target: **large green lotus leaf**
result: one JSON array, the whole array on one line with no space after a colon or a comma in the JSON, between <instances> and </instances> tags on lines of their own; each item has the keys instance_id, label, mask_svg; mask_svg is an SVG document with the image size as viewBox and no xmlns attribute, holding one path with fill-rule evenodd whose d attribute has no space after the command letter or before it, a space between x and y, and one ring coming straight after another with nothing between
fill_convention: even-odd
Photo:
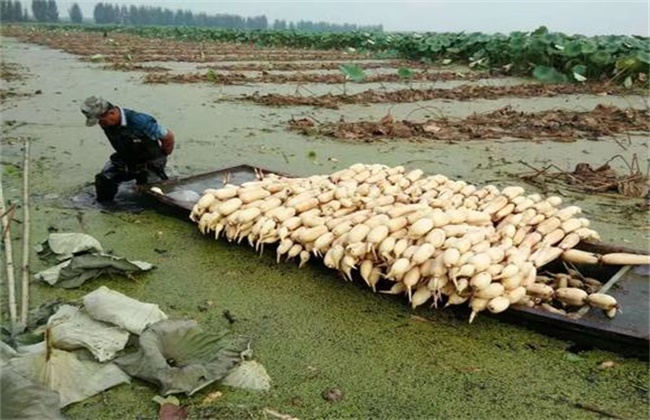
<instances>
[{"instance_id":1,"label":"large green lotus leaf","mask_svg":"<svg viewBox=\"0 0 650 420\"><path fill-rule=\"evenodd\" d=\"M571 58L576 57L582 54L582 45L581 41L571 41L566 44L565 45L564 52L565 56L569 57Z\"/></svg>"},{"instance_id":2,"label":"large green lotus leaf","mask_svg":"<svg viewBox=\"0 0 650 420\"><path fill-rule=\"evenodd\" d=\"M206 386L225 377L242 359L241 353L248 349L249 339L241 336L230 336L225 330L217 333L205 332L193 320L164 320L149 326L141 335L139 341L140 348L137 352L116 359L115 363L130 375L159 385L162 396L180 392L191 395Z\"/></svg>"},{"instance_id":3,"label":"large green lotus leaf","mask_svg":"<svg viewBox=\"0 0 650 420\"><path fill-rule=\"evenodd\" d=\"M646 64L650 64L650 52L644 51L637 51L636 58L642 62ZM647 72L647 67L646 70Z\"/></svg>"},{"instance_id":4,"label":"large green lotus leaf","mask_svg":"<svg viewBox=\"0 0 650 420\"><path fill-rule=\"evenodd\" d=\"M410 69L405 67L400 67L397 72L399 78L403 80L409 80L413 77L415 73Z\"/></svg>"},{"instance_id":5,"label":"large green lotus leaf","mask_svg":"<svg viewBox=\"0 0 650 420\"><path fill-rule=\"evenodd\" d=\"M533 72L533 76L538 80L545 83L564 83L567 81L567 77L552 67L544 66L536 66Z\"/></svg>"},{"instance_id":6,"label":"large green lotus leaf","mask_svg":"<svg viewBox=\"0 0 650 420\"><path fill-rule=\"evenodd\" d=\"M587 68L584 64L579 64L572 67L572 75L575 80L579 82L583 82L587 80L586 76L585 76L587 72Z\"/></svg>"},{"instance_id":7,"label":"large green lotus leaf","mask_svg":"<svg viewBox=\"0 0 650 420\"><path fill-rule=\"evenodd\" d=\"M630 71L634 69L637 65L640 62L634 57L627 56L629 57L624 57L620 58L616 61L615 66L617 70L626 71Z\"/></svg>"},{"instance_id":8,"label":"large green lotus leaf","mask_svg":"<svg viewBox=\"0 0 650 420\"><path fill-rule=\"evenodd\" d=\"M605 51L598 51L596 52L590 56L590 60L594 63L600 65L604 65L609 64L612 60L611 54Z\"/></svg>"},{"instance_id":9,"label":"large green lotus leaf","mask_svg":"<svg viewBox=\"0 0 650 420\"><path fill-rule=\"evenodd\" d=\"M102 364L92 360L82 360L78 358L76 353L60 350L53 348L47 349L47 346L43 346L38 350L11 358L3 369L10 369L22 376L42 385L51 390L59 392L60 398L60 407L64 407L72 403L80 401L119 384L129 382L130 378L116 366L112 363Z\"/></svg>"},{"instance_id":10,"label":"large green lotus leaf","mask_svg":"<svg viewBox=\"0 0 650 420\"><path fill-rule=\"evenodd\" d=\"M32 381L22 376L10 369L2 369L0 372L0 392L2 404L0 404L0 418L5 419L31 419L40 420L63 419L59 409L60 399L58 393Z\"/></svg>"},{"instance_id":11,"label":"large green lotus leaf","mask_svg":"<svg viewBox=\"0 0 650 420\"><path fill-rule=\"evenodd\" d=\"M541 26L531 33L531 35L535 36L539 36L544 35L549 33L548 28L545 26Z\"/></svg>"},{"instance_id":12,"label":"large green lotus leaf","mask_svg":"<svg viewBox=\"0 0 650 420\"><path fill-rule=\"evenodd\" d=\"M581 43L581 53L584 54L591 54L597 51L598 47L598 46L595 42L588 40L586 40Z\"/></svg>"},{"instance_id":13,"label":"large green lotus leaf","mask_svg":"<svg viewBox=\"0 0 650 420\"><path fill-rule=\"evenodd\" d=\"M346 77L356 82L362 82L366 76L364 71L359 66L350 64L344 64L340 66L340 70L344 73Z\"/></svg>"}]
</instances>

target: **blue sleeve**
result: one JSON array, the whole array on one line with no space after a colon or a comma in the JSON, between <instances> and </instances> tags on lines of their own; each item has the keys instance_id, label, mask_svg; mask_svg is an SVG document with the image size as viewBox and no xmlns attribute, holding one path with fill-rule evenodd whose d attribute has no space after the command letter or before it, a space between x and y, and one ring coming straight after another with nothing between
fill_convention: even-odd
<instances>
[{"instance_id":1,"label":"blue sleeve","mask_svg":"<svg viewBox=\"0 0 650 420\"><path fill-rule=\"evenodd\" d=\"M154 118L146 114L141 113L137 113L130 122L137 130L142 132L146 136L155 140L161 139L167 135L167 129L156 121Z\"/></svg>"}]
</instances>

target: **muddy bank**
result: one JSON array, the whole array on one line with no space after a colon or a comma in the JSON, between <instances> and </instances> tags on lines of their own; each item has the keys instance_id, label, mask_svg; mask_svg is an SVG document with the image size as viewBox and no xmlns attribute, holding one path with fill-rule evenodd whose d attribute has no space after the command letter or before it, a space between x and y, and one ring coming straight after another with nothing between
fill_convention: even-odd
<instances>
[{"instance_id":1,"label":"muddy bank","mask_svg":"<svg viewBox=\"0 0 650 420\"><path fill-rule=\"evenodd\" d=\"M458 101L467 101L477 99L496 99L506 97L516 97L520 98L535 97L555 97L561 95L586 94L599 95L621 95L625 93L615 86L601 84L571 85L544 85L535 83L512 86L479 86L471 84L467 84L450 89L430 88L421 90L405 89L390 92L370 90L355 94L347 95L296 96L271 94L262 95L258 94L243 97L242 99L269 106L310 106L337 109L344 104L371 104L417 102L438 99Z\"/></svg>"},{"instance_id":2,"label":"muddy bank","mask_svg":"<svg viewBox=\"0 0 650 420\"><path fill-rule=\"evenodd\" d=\"M335 74L305 74L301 73L289 74L274 74L266 72L257 75L251 76L240 73L221 74L207 71L207 73L174 74L158 73L149 74L145 77L144 82L153 84L174 83L197 83L230 84L265 83L281 84L286 83L310 83L333 84L344 84L347 78L343 73ZM468 73L446 72L424 73L416 73L408 80L396 74L373 74L364 78L363 83L394 83L414 81L437 81L460 80L477 80L492 77L487 73Z\"/></svg>"},{"instance_id":3,"label":"muddy bank","mask_svg":"<svg viewBox=\"0 0 650 420\"><path fill-rule=\"evenodd\" d=\"M348 122L341 120L337 123L326 123L318 125L314 121L307 118L293 119L288 122L289 129L308 135L321 135L333 138L353 141L372 142L379 139L396 138L415 141L438 140L453 142L486 139L515 138L525 140L544 140L549 139L562 142L571 142L581 138L595 140L601 137L625 133L650 132L650 117L648 113L630 108L623 109L599 105L591 111L582 112L551 110L535 113L521 113L508 106L486 114L474 114L464 119L452 120L445 118L433 119L422 122L405 120L396 120L389 112L380 121L366 121Z\"/></svg>"},{"instance_id":4,"label":"muddy bank","mask_svg":"<svg viewBox=\"0 0 650 420\"><path fill-rule=\"evenodd\" d=\"M438 172L479 184L492 183L502 186L519 182L515 174L527 169L516 162L522 158L541 163L551 159L568 168L576 163L622 152L615 140L566 142L515 143L507 141L445 145L403 144L395 140L373 145L353 145L286 132L284 124L297 109L271 110L251 104L215 102L233 91L189 86L144 86L130 73L106 71L78 61L74 56L40 47L20 44L4 38L4 56L30 69L26 89L41 89L43 94L3 104L3 121L16 121L12 127L3 126L2 153L4 195L13 200L20 199L21 141L25 137L32 139L32 239L41 240L50 229L87 232L98 238L108 250L157 264L156 270L133 281L104 279L89 282L78 290L66 291L34 285L33 305L58 297L74 299L104 284L141 300L158 303L170 316L194 318L206 328L224 325L223 311L227 309L238 319L231 328L253 337L258 360L264 364L273 379L273 390L263 395L223 389L224 396L210 407L201 407L201 400L220 387L209 388L185 400L194 416L264 418L265 407L300 418L378 417L383 418L474 417L545 417L594 418L594 408L622 417L639 418L646 414L649 364L602 351L574 348L570 342L550 338L485 316L468 325L466 313L423 309L414 315L403 300L368 292L365 286L343 281L321 265L312 263L302 270L291 264L276 264L272 251L259 257L248 247L202 237L194 225L150 211L107 213L96 207L75 206L71 199L84 191L111 151L99 128L86 128L77 106L85 97L96 93L127 107L149 112L178 134L178 148L169 162L174 175L189 175L244 161L300 175L330 172L359 161L418 167L430 173ZM604 240L640 247L648 242L647 216L634 212L624 218L620 213L638 201L574 194L564 200L581 205ZM137 380L70 408L66 413L71 418L156 417L155 389ZM648 153L645 136L631 137L629 148L622 153ZM335 404L322 399L322 391L334 387L341 389L346 397ZM371 113L385 115L385 107L351 111L352 118ZM215 305L205 312L197 308L210 299ZM34 272L46 267L33 255ZM614 360L614 368L599 369L601 362Z\"/></svg>"}]
</instances>

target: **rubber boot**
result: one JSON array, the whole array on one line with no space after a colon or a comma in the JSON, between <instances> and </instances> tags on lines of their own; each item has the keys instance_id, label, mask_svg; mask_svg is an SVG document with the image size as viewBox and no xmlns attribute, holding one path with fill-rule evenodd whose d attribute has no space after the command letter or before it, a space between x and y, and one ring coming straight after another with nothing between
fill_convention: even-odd
<instances>
[{"instance_id":1,"label":"rubber boot","mask_svg":"<svg viewBox=\"0 0 650 420\"><path fill-rule=\"evenodd\" d=\"M102 174L97 174L95 177L95 182L96 198L98 202L108 202L112 201L117 193L118 189L118 184L108 179Z\"/></svg>"}]
</instances>

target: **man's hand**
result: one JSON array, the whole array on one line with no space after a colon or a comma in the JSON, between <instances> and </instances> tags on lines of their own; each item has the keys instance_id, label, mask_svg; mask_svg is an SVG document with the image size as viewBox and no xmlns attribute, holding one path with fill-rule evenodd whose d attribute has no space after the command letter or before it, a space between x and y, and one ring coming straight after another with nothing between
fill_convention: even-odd
<instances>
[{"instance_id":1,"label":"man's hand","mask_svg":"<svg viewBox=\"0 0 650 420\"><path fill-rule=\"evenodd\" d=\"M167 135L164 137L160 139L161 148L162 148L164 154L166 155L170 155L174 149L175 139L173 132L171 130L167 130Z\"/></svg>"}]
</instances>

